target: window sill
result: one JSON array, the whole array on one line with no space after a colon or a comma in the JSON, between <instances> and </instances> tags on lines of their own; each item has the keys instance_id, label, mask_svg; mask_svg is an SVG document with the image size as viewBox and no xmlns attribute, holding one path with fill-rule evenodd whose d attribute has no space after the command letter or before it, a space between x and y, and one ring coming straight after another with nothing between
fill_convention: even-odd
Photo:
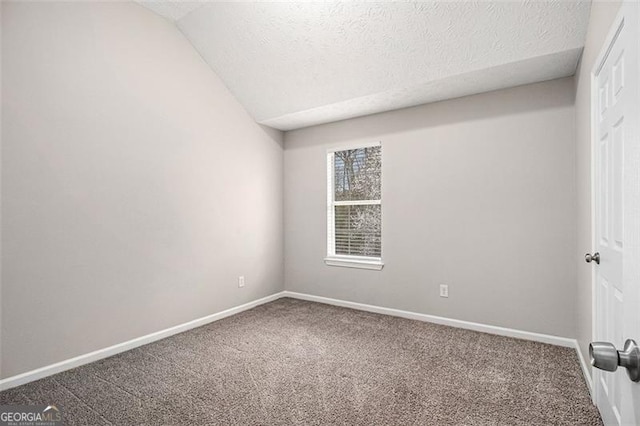
<instances>
[{"instance_id":1,"label":"window sill","mask_svg":"<svg viewBox=\"0 0 640 426\"><path fill-rule=\"evenodd\" d=\"M348 257L326 257L324 260L326 265L332 266L363 269L374 270L382 270L384 265L382 259L374 258L369 259L365 258Z\"/></svg>"}]
</instances>

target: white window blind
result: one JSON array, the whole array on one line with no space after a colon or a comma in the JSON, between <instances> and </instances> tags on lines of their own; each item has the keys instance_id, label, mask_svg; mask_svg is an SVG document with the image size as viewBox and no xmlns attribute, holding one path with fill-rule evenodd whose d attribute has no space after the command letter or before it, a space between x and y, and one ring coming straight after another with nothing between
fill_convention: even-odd
<instances>
[{"instance_id":1,"label":"white window blind","mask_svg":"<svg viewBox=\"0 0 640 426\"><path fill-rule=\"evenodd\" d=\"M382 256L381 234L382 218L382 199L381 194L382 172L382 146L378 144L350 149L329 151L327 158L328 192L327 196L328 238L328 258L344 257L355 260L361 259L365 261L380 260Z\"/></svg>"}]
</instances>

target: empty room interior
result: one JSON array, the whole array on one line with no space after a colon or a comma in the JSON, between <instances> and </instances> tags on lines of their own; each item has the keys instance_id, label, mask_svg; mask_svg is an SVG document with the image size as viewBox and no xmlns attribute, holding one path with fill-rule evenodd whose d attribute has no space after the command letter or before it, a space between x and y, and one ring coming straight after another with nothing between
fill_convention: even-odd
<instances>
[{"instance_id":1,"label":"empty room interior","mask_svg":"<svg viewBox=\"0 0 640 426\"><path fill-rule=\"evenodd\" d=\"M126 425L640 425L640 2L559 0L376 2L150 1L1 1L0 318L0 426Z\"/></svg>"}]
</instances>

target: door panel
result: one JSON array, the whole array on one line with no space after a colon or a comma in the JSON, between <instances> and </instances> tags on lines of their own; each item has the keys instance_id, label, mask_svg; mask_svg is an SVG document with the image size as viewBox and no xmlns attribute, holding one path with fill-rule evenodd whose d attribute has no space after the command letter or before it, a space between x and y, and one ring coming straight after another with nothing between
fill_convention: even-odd
<instances>
[{"instance_id":1,"label":"door panel","mask_svg":"<svg viewBox=\"0 0 640 426\"><path fill-rule=\"evenodd\" d=\"M595 317L594 340L611 342L621 350L628 337L640 342L640 268L635 267L640 261L640 209L640 182L639 160L640 148L638 128L640 109L638 52L640 45L638 22L639 7L637 3L624 3L615 24L593 76L594 97L593 104L594 166L594 213L594 249L600 253L600 265L595 264ZM595 400L606 425L640 425L640 384L629 380L624 368L612 373L594 369Z\"/></svg>"}]
</instances>

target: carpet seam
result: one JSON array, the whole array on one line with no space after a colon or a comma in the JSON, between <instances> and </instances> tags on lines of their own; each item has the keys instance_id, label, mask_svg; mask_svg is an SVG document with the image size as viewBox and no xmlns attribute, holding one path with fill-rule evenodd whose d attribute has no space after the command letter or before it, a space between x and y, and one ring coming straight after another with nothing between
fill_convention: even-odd
<instances>
[{"instance_id":1,"label":"carpet seam","mask_svg":"<svg viewBox=\"0 0 640 426\"><path fill-rule=\"evenodd\" d=\"M107 419L86 401L77 395L70 389L62 383L57 380L58 379L52 378L52 381L62 388L68 392L76 399L81 403L88 407L90 410L100 418L104 420L107 424L112 425L113 425L113 423Z\"/></svg>"}]
</instances>

